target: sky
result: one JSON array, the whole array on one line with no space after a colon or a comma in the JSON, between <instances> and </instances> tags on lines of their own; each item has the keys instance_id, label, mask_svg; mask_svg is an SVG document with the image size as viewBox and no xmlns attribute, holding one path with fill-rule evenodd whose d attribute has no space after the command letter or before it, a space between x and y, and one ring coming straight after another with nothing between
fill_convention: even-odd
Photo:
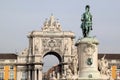
<instances>
[{"instance_id":1,"label":"sky","mask_svg":"<svg viewBox=\"0 0 120 80\"><path fill-rule=\"evenodd\" d=\"M99 53L120 53L120 7L119 2L120 4L120 0L0 0L0 45L0 53L11 53L20 52L29 45L28 42L27 34L32 31L35 30L41 30L41 29L46 18L49 18L51 15L52 14L58 19L61 24L63 32L64 31L71 31L75 33L76 39L75 38L76 42L81 36L82 38L82 34L80 26L81 24L81 16L85 11L85 7L86 5L90 5L90 11L93 17L93 30L90 35L92 36L96 36L96 37L99 41Z\"/></svg>"},{"instance_id":2,"label":"sky","mask_svg":"<svg viewBox=\"0 0 120 80\"><path fill-rule=\"evenodd\" d=\"M28 41L27 34L32 31L35 30L41 30L42 25L43 27L43 23L47 17L48 19L52 13L57 19L58 19L62 26L63 31L70 31L74 32L76 36L76 40L81 37L82 37L82 33L80 28L81 22L81 16L85 11L85 5L90 5L90 11L93 16L93 31L91 32L91 36L96 36L96 37L99 41L100 45L99 46L99 52L102 53L120 53L120 42L119 44L120 38L120 33L119 35L120 29L120 4L119 6L120 0L95 0L97 1L89 0L0 0L0 45L0 52L6 53L11 52L19 52L23 50L24 48L28 47Z\"/></svg>"}]
</instances>

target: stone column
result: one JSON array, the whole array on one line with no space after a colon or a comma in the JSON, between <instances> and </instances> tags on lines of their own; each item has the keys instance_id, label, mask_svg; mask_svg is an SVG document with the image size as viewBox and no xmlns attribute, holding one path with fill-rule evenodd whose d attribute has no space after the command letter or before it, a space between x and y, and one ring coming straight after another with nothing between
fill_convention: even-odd
<instances>
[{"instance_id":1,"label":"stone column","mask_svg":"<svg viewBox=\"0 0 120 80\"><path fill-rule=\"evenodd\" d=\"M30 70L28 70L27 73L27 79L30 80Z\"/></svg>"},{"instance_id":2,"label":"stone column","mask_svg":"<svg viewBox=\"0 0 120 80\"><path fill-rule=\"evenodd\" d=\"M91 38L93 37L89 38L83 38L77 41L79 42L76 43L78 56L79 71L79 75L80 79L100 79L100 74L98 70L98 48L97 47L99 43L98 42L96 38Z\"/></svg>"},{"instance_id":3,"label":"stone column","mask_svg":"<svg viewBox=\"0 0 120 80\"><path fill-rule=\"evenodd\" d=\"M22 78L22 69L21 71L19 66L17 66L17 80L21 80Z\"/></svg>"},{"instance_id":4,"label":"stone column","mask_svg":"<svg viewBox=\"0 0 120 80\"><path fill-rule=\"evenodd\" d=\"M41 80L42 80L42 69L39 69L38 72L38 79Z\"/></svg>"},{"instance_id":5,"label":"stone column","mask_svg":"<svg viewBox=\"0 0 120 80\"><path fill-rule=\"evenodd\" d=\"M59 80L60 76L60 73L58 71L57 75L57 79Z\"/></svg>"},{"instance_id":6,"label":"stone column","mask_svg":"<svg viewBox=\"0 0 120 80\"><path fill-rule=\"evenodd\" d=\"M19 71L17 71L17 80L21 80L21 72Z\"/></svg>"},{"instance_id":7,"label":"stone column","mask_svg":"<svg viewBox=\"0 0 120 80\"><path fill-rule=\"evenodd\" d=\"M37 80L37 72L38 71L34 70L32 72L32 80Z\"/></svg>"},{"instance_id":8,"label":"stone column","mask_svg":"<svg viewBox=\"0 0 120 80\"><path fill-rule=\"evenodd\" d=\"M42 63L38 64L36 62L36 65L34 65L35 72L34 77L35 75L35 80L42 80L42 66L43 68Z\"/></svg>"},{"instance_id":9,"label":"stone column","mask_svg":"<svg viewBox=\"0 0 120 80\"><path fill-rule=\"evenodd\" d=\"M37 70L34 71L35 79L33 80L37 80Z\"/></svg>"},{"instance_id":10,"label":"stone column","mask_svg":"<svg viewBox=\"0 0 120 80\"><path fill-rule=\"evenodd\" d=\"M27 80L31 80L31 71L30 73L31 69L31 66L26 67L28 68L27 71Z\"/></svg>"}]
</instances>

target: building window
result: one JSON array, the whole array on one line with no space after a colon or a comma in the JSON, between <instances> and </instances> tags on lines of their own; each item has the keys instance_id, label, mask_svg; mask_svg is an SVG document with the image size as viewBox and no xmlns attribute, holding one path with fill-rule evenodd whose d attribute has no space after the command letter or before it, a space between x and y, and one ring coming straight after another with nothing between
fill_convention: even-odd
<instances>
[{"instance_id":1,"label":"building window","mask_svg":"<svg viewBox=\"0 0 120 80\"><path fill-rule=\"evenodd\" d=\"M0 71L0 80L4 80L4 71Z\"/></svg>"},{"instance_id":2,"label":"building window","mask_svg":"<svg viewBox=\"0 0 120 80\"><path fill-rule=\"evenodd\" d=\"M14 66L10 66L10 70L13 70L14 68Z\"/></svg>"},{"instance_id":3,"label":"building window","mask_svg":"<svg viewBox=\"0 0 120 80\"><path fill-rule=\"evenodd\" d=\"M117 68L120 69L120 65L119 64Z\"/></svg>"},{"instance_id":4,"label":"building window","mask_svg":"<svg viewBox=\"0 0 120 80\"><path fill-rule=\"evenodd\" d=\"M27 80L27 73L28 72L24 71L22 73L22 79L20 80Z\"/></svg>"},{"instance_id":5,"label":"building window","mask_svg":"<svg viewBox=\"0 0 120 80\"><path fill-rule=\"evenodd\" d=\"M0 70L3 70L4 68L5 67L0 65Z\"/></svg>"},{"instance_id":6,"label":"building window","mask_svg":"<svg viewBox=\"0 0 120 80\"><path fill-rule=\"evenodd\" d=\"M9 80L14 80L14 71L10 71L9 76Z\"/></svg>"}]
</instances>

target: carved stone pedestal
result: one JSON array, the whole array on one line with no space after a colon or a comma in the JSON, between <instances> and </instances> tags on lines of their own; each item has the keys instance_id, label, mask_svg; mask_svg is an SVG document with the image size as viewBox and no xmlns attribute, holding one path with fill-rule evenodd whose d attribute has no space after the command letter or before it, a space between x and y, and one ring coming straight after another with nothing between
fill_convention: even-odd
<instances>
[{"instance_id":1,"label":"carved stone pedestal","mask_svg":"<svg viewBox=\"0 0 120 80\"><path fill-rule=\"evenodd\" d=\"M76 44L77 48L78 57L79 69L79 79L83 79L81 80L86 79L101 79L100 74L98 70L98 47L97 49L98 44L99 44L97 39L92 37L87 37L85 38L79 39Z\"/></svg>"}]
</instances>

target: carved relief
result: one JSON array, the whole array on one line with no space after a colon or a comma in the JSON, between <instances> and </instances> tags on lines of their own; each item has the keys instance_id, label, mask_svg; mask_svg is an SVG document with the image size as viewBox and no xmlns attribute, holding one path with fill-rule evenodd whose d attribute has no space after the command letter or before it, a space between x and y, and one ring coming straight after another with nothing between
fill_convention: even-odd
<instances>
[{"instance_id":1,"label":"carved relief","mask_svg":"<svg viewBox=\"0 0 120 80\"><path fill-rule=\"evenodd\" d=\"M36 38L35 41L34 50L35 48L35 54L39 53L40 46L40 42L39 38Z\"/></svg>"},{"instance_id":2,"label":"carved relief","mask_svg":"<svg viewBox=\"0 0 120 80\"><path fill-rule=\"evenodd\" d=\"M84 56L86 56L85 59L86 57L85 63L89 66L91 66L93 63L93 54L95 53L96 49L94 44L88 42L85 46L84 44L83 50L85 54Z\"/></svg>"},{"instance_id":3,"label":"carved relief","mask_svg":"<svg viewBox=\"0 0 120 80\"><path fill-rule=\"evenodd\" d=\"M78 60L77 55L73 55L75 56L71 59L69 66L73 74L76 75L77 74L78 64ZM74 65L74 66L73 67L73 65Z\"/></svg>"},{"instance_id":4,"label":"carved relief","mask_svg":"<svg viewBox=\"0 0 120 80\"><path fill-rule=\"evenodd\" d=\"M42 46L45 47L47 46L47 43L49 39L42 39Z\"/></svg>"},{"instance_id":5,"label":"carved relief","mask_svg":"<svg viewBox=\"0 0 120 80\"><path fill-rule=\"evenodd\" d=\"M58 46L56 47L60 47L62 43L62 40L60 39L55 39L57 43L56 45Z\"/></svg>"},{"instance_id":6,"label":"carved relief","mask_svg":"<svg viewBox=\"0 0 120 80\"><path fill-rule=\"evenodd\" d=\"M50 40L48 43L48 47L52 47L50 48L56 47L56 41L54 40Z\"/></svg>"},{"instance_id":7,"label":"carved relief","mask_svg":"<svg viewBox=\"0 0 120 80\"><path fill-rule=\"evenodd\" d=\"M28 48L26 48L22 51L22 55L27 55L28 53Z\"/></svg>"},{"instance_id":8,"label":"carved relief","mask_svg":"<svg viewBox=\"0 0 120 80\"><path fill-rule=\"evenodd\" d=\"M95 45L91 43L87 43L87 45L85 45L83 49L85 49L83 51L87 54L85 55L92 56L96 50Z\"/></svg>"},{"instance_id":9,"label":"carved relief","mask_svg":"<svg viewBox=\"0 0 120 80\"><path fill-rule=\"evenodd\" d=\"M109 75L108 69L109 70L108 68L109 66L108 67L108 62L106 58L105 60L105 54L98 62L98 67L99 69L101 74L104 75Z\"/></svg>"},{"instance_id":10,"label":"carved relief","mask_svg":"<svg viewBox=\"0 0 120 80\"><path fill-rule=\"evenodd\" d=\"M65 44L64 54L67 54L68 53L68 49Z\"/></svg>"},{"instance_id":11,"label":"carved relief","mask_svg":"<svg viewBox=\"0 0 120 80\"><path fill-rule=\"evenodd\" d=\"M45 21L43 26L42 31L58 31L56 32L60 31L58 32L62 31L62 29L60 23L56 20L55 19L53 15L52 14L49 20L45 19L47 20Z\"/></svg>"},{"instance_id":12,"label":"carved relief","mask_svg":"<svg viewBox=\"0 0 120 80\"><path fill-rule=\"evenodd\" d=\"M68 46L68 42L65 43L64 54L68 54L69 47Z\"/></svg>"},{"instance_id":13,"label":"carved relief","mask_svg":"<svg viewBox=\"0 0 120 80\"><path fill-rule=\"evenodd\" d=\"M48 50L47 51L53 50L51 51L56 51L60 52L61 51L60 46L61 48L62 40L60 39L42 39L43 52L44 51Z\"/></svg>"}]
</instances>

